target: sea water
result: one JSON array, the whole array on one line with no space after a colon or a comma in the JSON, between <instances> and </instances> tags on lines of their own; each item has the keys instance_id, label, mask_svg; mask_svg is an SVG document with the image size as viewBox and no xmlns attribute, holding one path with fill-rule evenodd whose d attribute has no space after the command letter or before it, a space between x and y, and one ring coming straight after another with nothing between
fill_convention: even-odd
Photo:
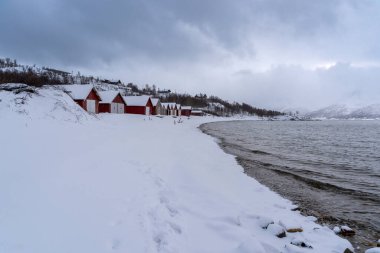
<instances>
[{"instance_id":1,"label":"sea water","mask_svg":"<svg viewBox=\"0 0 380 253\"><path fill-rule=\"evenodd\" d=\"M364 248L380 238L380 121L331 121L237 121L210 123L203 125L201 129L211 135L219 138L225 151L236 156L239 163L245 168L245 172L278 193L298 204L304 214L316 216L320 222L332 227L336 225L347 225L356 230L356 236L348 238L356 246Z\"/></svg>"}]
</instances>

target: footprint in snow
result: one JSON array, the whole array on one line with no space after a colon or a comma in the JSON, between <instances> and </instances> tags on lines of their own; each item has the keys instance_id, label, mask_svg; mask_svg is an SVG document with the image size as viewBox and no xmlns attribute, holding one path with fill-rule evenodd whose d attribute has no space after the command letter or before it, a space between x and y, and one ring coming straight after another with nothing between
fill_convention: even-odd
<instances>
[{"instance_id":1,"label":"footprint in snow","mask_svg":"<svg viewBox=\"0 0 380 253\"><path fill-rule=\"evenodd\" d=\"M162 187L164 184L164 182L161 178L157 177L155 179L155 184L160 187Z\"/></svg>"},{"instance_id":2,"label":"footprint in snow","mask_svg":"<svg viewBox=\"0 0 380 253\"><path fill-rule=\"evenodd\" d=\"M182 232L182 230L180 226L174 223L170 222L169 223L169 224L173 231L177 233L177 234L181 234Z\"/></svg>"},{"instance_id":3,"label":"footprint in snow","mask_svg":"<svg viewBox=\"0 0 380 253\"><path fill-rule=\"evenodd\" d=\"M112 227L120 226L123 222L122 221L122 220L115 220L117 221L112 221L108 224Z\"/></svg>"},{"instance_id":4,"label":"footprint in snow","mask_svg":"<svg viewBox=\"0 0 380 253\"><path fill-rule=\"evenodd\" d=\"M117 239L113 239L111 243L111 249L114 250L118 250L120 248L121 242L121 241Z\"/></svg>"}]
</instances>

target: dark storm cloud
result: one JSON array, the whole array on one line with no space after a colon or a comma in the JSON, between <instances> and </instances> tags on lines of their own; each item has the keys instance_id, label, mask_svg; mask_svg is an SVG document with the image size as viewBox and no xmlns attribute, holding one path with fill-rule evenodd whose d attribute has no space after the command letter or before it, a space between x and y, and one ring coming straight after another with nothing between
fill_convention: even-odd
<instances>
[{"instance_id":1,"label":"dark storm cloud","mask_svg":"<svg viewBox=\"0 0 380 253\"><path fill-rule=\"evenodd\" d=\"M8 16L5 28L6 39L1 44L1 50L28 56L32 59L45 58L53 58L57 61L74 62L81 64L91 64L91 60L109 62L116 57L130 57L140 53L150 55L154 52L159 55L171 52L162 52L166 48L173 48L173 41L181 43L181 38L175 33L169 16L160 17L160 10L153 12L147 3L136 1L47 1L39 1L13 1L8 4L8 10L4 9L3 17ZM165 37L168 44L164 46ZM11 17L20 17L15 20Z\"/></svg>"},{"instance_id":2,"label":"dark storm cloud","mask_svg":"<svg viewBox=\"0 0 380 253\"><path fill-rule=\"evenodd\" d=\"M1 14L5 37L1 44L2 52L19 53L33 59L37 56L69 61L87 61L93 59L110 61L115 57L127 57L126 53L132 56L136 54L143 54L153 58L158 57L192 57L197 54L201 54L209 49L185 35L178 24L187 24L214 38L220 45L228 50L238 51L245 40L255 32L261 37L263 32L270 33L274 29L287 27L298 36L311 33L315 30L333 26L336 22L336 7L339 2L333 1L316 2L302 1L293 1L291 5L286 1L229 1L225 0L217 1L176 1L172 0L160 1L146 1L103 0L99 1L83 0L41 0L31 1L9 0L3 3Z\"/></svg>"},{"instance_id":3,"label":"dark storm cloud","mask_svg":"<svg viewBox=\"0 0 380 253\"><path fill-rule=\"evenodd\" d=\"M291 90L301 75L304 82L297 90L317 89L327 82L340 89L352 91L351 86L355 86L356 93L367 93L367 89L361 89L359 84L352 84L348 87L332 81L325 75L317 77L316 66L341 62L364 65L375 65L380 63L380 35L377 31L380 24L379 3L375 1L328 0L314 1L294 0L290 1L276 0L229 0L207 1L143 0L139 1L125 0L4 0L0 2L0 22L1 28L0 55L19 59L23 62L73 69L85 70L90 73L144 83L148 82L163 83L171 88L190 92L205 91L228 96L230 87L263 90L268 86L281 90ZM303 96L298 92L282 98L286 104ZM236 100L249 98L236 91ZM235 73L254 73L243 78ZM360 71L353 71L359 77L366 78ZM281 68L281 82L276 78ZM288 66L299 66L296 72ZM261 104L266 105L272 103L269 99ZM252 94L252 102L258 101ZM341 71L352 71L352 67ZM254 84L246 79L251 78Z\"/></svg>"}]
</instances>

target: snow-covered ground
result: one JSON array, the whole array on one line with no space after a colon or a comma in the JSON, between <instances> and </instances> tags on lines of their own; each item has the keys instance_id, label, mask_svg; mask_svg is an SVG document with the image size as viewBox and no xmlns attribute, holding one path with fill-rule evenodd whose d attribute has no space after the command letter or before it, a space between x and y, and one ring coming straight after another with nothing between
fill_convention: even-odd
<instances>
[{"instance_id":1,"label":"snow-covered ground","mask_svg":"<svg viewBox=\"0 0 380 253\"><path fill-rule=\"evenodd\" d=\"M197 127L200 123L221 119L211 118L199 118L183 119L183 123L174 124L175 119L168 117L163 118L132 115L89 115L81 109L62 91L50 89L39 89L37 94L28 95L24 93L0 92L0 252L34 252L38 253L99 252L186 252L193 253L254 252L302 252L341 253L352 245L327 228L316 224L313 217L305 217L296 212L291 202L281 197L245 174L233 157L224 153L213 138L202 133ZM289 233L283 238L278 238L274 234L290 228L302 228L303 232ZM299 246L303 243L311 248Z\"/></svg>"}]
</instances>

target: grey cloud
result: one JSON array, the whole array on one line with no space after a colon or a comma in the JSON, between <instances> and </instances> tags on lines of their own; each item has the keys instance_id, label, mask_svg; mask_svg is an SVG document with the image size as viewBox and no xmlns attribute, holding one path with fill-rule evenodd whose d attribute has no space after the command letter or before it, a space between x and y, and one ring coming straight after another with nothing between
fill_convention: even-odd
<instances>
[{"instance_id":1,"label":"grey cloud","mask_svg":"<svg viewBox=\"0 0 380 253\"><path fill-rule=\"evenodd\" d=\"M33 56L32 50L43 55L56 55L57 60L67 57L67 61L73 61L77 54L79 59L83 58L102 57L106 61L123 54L145 54L151 57L165 57L181 56L186 59L198 53L203 53L205 49L182 34L177 28L176 24L180 21L190 24L216 39L220 45L231 51L238 51L248 37L252 36L265 36L273 31L281 33L278 29L301 36L323 28L334 27L337 18L336 13L341 1L261 1L252 1L248 0L232 1L223 0L219 1L176 1L172 0L160 1L97 1L83 0L75 1L71 0L61 1L56 0L18 1L8 1L8 8L3 9L2 20L12 20L6 27L7 38L3 43L2 51L24 49L24 53ZM23 44L31 44L28 48Z\"/></svg>"},{"instance_id":2,"label":"grey cloud","mask_svg":"<svg viewBox=\"0 0 380 253\"><path fill-rule=\"evenodd\" d=\"M315 71L306 69L300 66L279 66L262 73L239 72L236 76L235 82L239 84L231 95L242 98L251 103L266 107L278 109L283 108L296 108L315 109L333 104L365 105L379 103L380 99L380 67L364 68L354 67L346 63L339 63L328 69L319 69Z\"/></svg>"},{"instance_id":3,"label":"grey cloud","mask_svg":"<svg viewBox=\"0 0 380 253\"><path fill-rule=\"evenodd\" d=\"M331 91L316 104L343 98L360 99L373 99L366 95L378 90L376 81L380 79L371 68L356 69L349 65L340 64L326 72L306 68L323 63L339 62L356 63L380 63L380 35L377 31L380 24L378 16L380 5L377 1L331 0L312 1L294 0L289 1L275 0L229 0L207 1L143 0L139 1L125 0L5 0L0 2L0 23L2 30L0 44L0 55L15 58L23 62L64 68L68 70L81 70L98 75L142 83L153 82L174 89L192 92L206 92L225 95L231 99L233 93L237 100L250 100L245 89L250 89L252 103L275 106L311 100L302 99L312 93L327 90ZM268 95L269 90L282 90L277 99ZM368 84L363 87L363 79Z\"/></svg>"}]
</instances>

